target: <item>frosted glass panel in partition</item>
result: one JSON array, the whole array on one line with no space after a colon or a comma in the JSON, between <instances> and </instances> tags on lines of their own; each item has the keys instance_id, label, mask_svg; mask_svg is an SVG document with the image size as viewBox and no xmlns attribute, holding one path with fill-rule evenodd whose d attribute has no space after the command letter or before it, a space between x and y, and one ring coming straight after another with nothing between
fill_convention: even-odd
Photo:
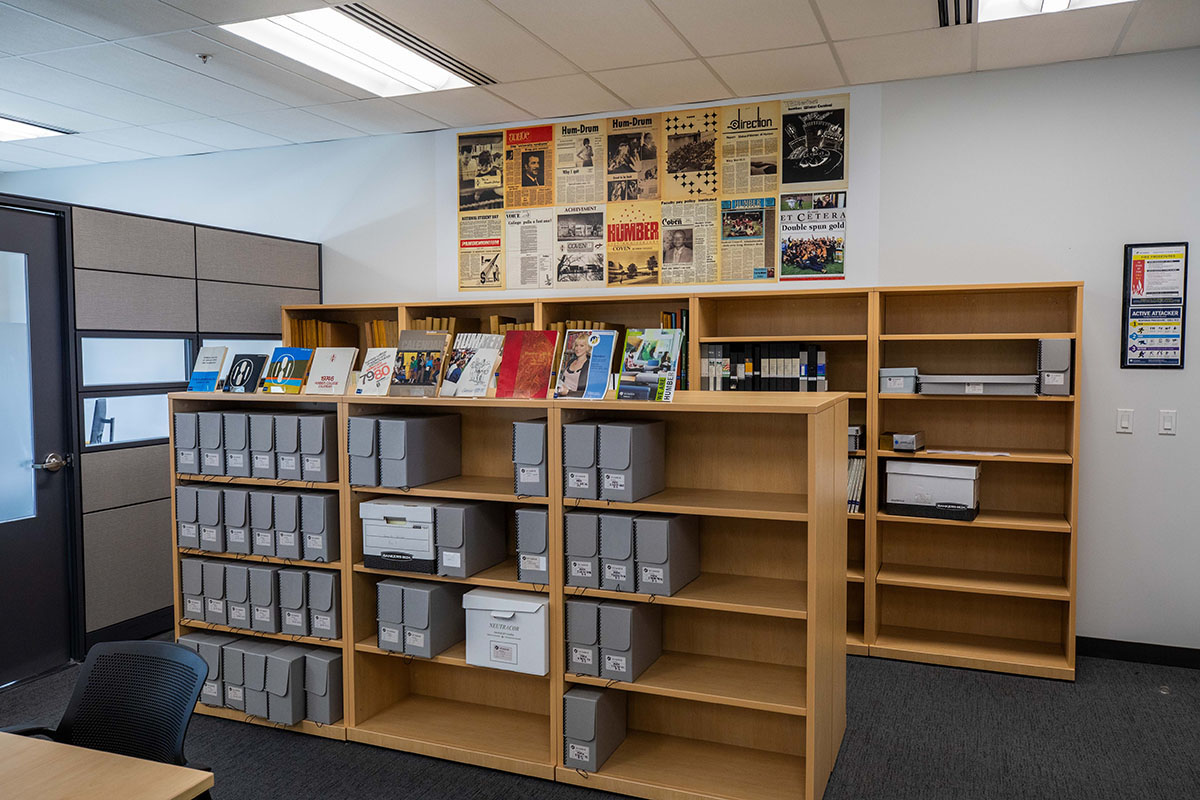
<instances>
[{"instance_id":1,"label":"frosted glass panel in partition","mask_svg":"<svg viewBox=\"0 0 1200 800\"><path fill-rule=\"evenodd\" d=\"M33 448L32 385L26 256L20 253L0 252L0 373L3 377L0 381L0 523L31 517L36 514L33 462Z\"/></svg>"},{"instance_id":2,"label":"frosted glass panel in partition","mask_svg":"<svg viewBox=\"0 0 1200 800\"><path fill-rule=\"evenodd\" d=\"M84 398L84 425L85 445L92 446L160 439L166 439L169 435L167 394L150 394Z\"/></svg>"},{"instance_id":3,"label":"frosted glass panel in partition","mask_svg":"<svg viewBox=\"0 0 1200 800\"><path fill-rule=\"evenodd\" d=\"M84 337L81 344L83 386L102 386L163 383L186 383L188 379L190 341L186 339L152 338Z\"/></svg>"}]
</instances>

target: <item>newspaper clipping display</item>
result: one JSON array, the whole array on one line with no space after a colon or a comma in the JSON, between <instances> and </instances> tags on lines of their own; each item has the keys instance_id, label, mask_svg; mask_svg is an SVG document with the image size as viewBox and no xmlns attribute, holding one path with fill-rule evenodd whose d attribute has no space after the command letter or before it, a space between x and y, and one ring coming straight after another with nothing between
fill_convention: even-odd
<instances>
[{"instance_id":1,"label":"newspaper clipping display","mask_svg":"<svg viewBox=\"0 0 1200 800\"><path fill-rule=\"evenodd\" d=\"M721 192L724 196L747 195L771 195L779 193L779 181L781 106L778 100L744 105L726 106L721 108L720 130L721 134Z\"/></svg>"},{"instance_id":2,"label":"newspaper clipping display","mask_svg":"<svg viewBox=\"0 0 1200 800\"><path fill-rule=\"evenodd\" d=\"M846 192L827 192L808 194L785 194L780 199L780 281L832 279L844 279L845 232L847 213Z\"/></svg>"},{"instance_id":3,"label":"newspaper clipping display","mask_svg":"<svg viewBox=\"0 0 1200 800\"><path fill-rule=\"evenodd\" d=\"M606 148L603 130L605 120L584 120L555 125L555 157L556 195L558 204L580 204L604 202L606 198L605 185Z\"/></svg>"},{"instance_id":4,"label":"newspaper clipping display","mask_svg":"<svg viewBox=\"0 0 1200 800\"><path fill-rule=\"evenodd\" d=\"M552 125L531 126L505 130L505 172L504 181L507 188L505 206L509 208L518 208L554 205L553 193L554 183L550 178L554 154Z\"/></svg>"},{"instance_id":5,"label":"newspaper clipping display","mask_svg":"<svg viewBox=\"0 0 1200 800\"><path fill-rule=\"evenodd\" d=\"M718 282L717 260L719 243L717 227L718 203L716 199L672 202L661 203L662 223L661 227L662 245L661 274L660 283L664 285L707 284Z\"/></svg>"},{"instance_id":6,"label":"newspaper clipping display","mask_svg":"<svg viewBox=\"0 0 1200 800\"><path fill-rule=\"evenodd\" d=\"M607 283L609 287L621 287L637 285L658 285L660 270L660 202L651 201L647 202L609 204L607 211Z\"/></svg>"},{"instance_id":7,"label":"newspaper clipping display","mask_svg":"<svg viewBox=\"0 0 1200 800\"><path fill-rule=\"evenodd\" d=\"M557 207L555 223L556 229L554 283L556 287L571 288L603 288L605 283L605 204L587 204Z\"/></svg>"},{"instance_id":8,"label":"newspaper clipping display","mask_svg":"<svg viewBox=\"0 0 1200 800\"><path fill-rule=\"evenodd\" d=\"M475 214L463 214L459 216L459 290L491 289L504 289L503 257L503 243L504 211Z\"/></svg>"},{"instance_id":9,"label":"newspaper clipping display","mask_svg":"<svg viewBox=\"0 0 1200 800\"><path fill-rule=\"evenodd\" d=\"M552 287L552 269L554 254L554 208L535 208L509 211L505 215L505 263L507 275L507 289L546 289Z\"/></svg>"},{"instance_id":10,"label":"newspaper clipping display","mask_svg":"<svg viewBox=\"0 0 1200 800\"><path fill-rule=\"evenodd\" d=\"M776 228L776 197L771 197L721 200L721 212L720 281L726 282L776 281L777 250L775 242Z\"/></svg>"},{"instance_id":11,"label":"newspaper clipping display","mask_svg":"<svg viewBox=\"0 0 1200 800\"><path fill-rule=\"evenodd\" d=\"M466 212L489 209L502 209L504 205L503 168L504 146L504 131L491 131L458 135L459 212Z\"/></svg>"},{"instance_id":12,"label":"newspaper clipping display","mask_svg":"<svg viewBox=\"0 0 1200 800\"><path fill-rule=\"evenodd\" d=\"M607 132L606 201L611 202L622 202L659 199L659 161L661 141L661 114L655 113L611 118L607 120Z\"/></svg>"},{"instance_id":13,"label":"newspaper clipping display","mask_svg":"<svg viewBox=\"0 0 1200 800\"><path fill-rule=\"evenodd\" d=\"M717 196L719 175L716 163L716 144L720 112L717 107L667 112L663 114L663 129L666 146L665 173L662 192L664 201Z\"/></svg>"},{"instance_id":14,"label":"newspaper clipping display","mask_svg":"<svg viewBox=\"0 0 1200 800\"><path fill-rule=\"evenodd\" d=\"M783 140L782 145L782 189L784 193L812 191L846 190L847 184L845 143L849 95L837 95L787 100L782 101Z\"/></svg>"}]
</instances>

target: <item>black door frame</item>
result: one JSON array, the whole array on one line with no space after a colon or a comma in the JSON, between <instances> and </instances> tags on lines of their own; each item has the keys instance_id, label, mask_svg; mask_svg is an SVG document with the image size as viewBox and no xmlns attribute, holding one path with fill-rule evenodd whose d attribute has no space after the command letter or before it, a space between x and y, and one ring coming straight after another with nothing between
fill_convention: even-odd
<instances>
[{"instance_id":1,"label":"black door frame","mask_svg":"<svg viewBox=\"0 0 1200 800\"><path fill-rule=\"evenodd\" d=\"M68 504L67 514L68 597L70 641L69 649L72 660L81 661L85 655L85 597L82 531L83 527L81 485L80 423L73 411L77 405L77 380L78 368L75 344L76 336L75 324L74 271L72 224L72 210L71 205L0 193L0 205L16 209L54 213L58 218L60 269L59 297L63 314L62 349L61 358L64 366L63 407L68 411L66 421L68 441L72 443L72 467L64 471L69 482L66 493Z\"/></svg>"}]
</instances>

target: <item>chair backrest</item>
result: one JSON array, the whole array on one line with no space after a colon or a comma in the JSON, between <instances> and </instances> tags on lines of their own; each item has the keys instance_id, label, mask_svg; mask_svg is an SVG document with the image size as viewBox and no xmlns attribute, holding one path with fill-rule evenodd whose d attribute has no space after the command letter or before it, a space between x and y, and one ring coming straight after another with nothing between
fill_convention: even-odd
<instances>
[{"instance_id":1,"label":"chair backrest","mask_svg":"<svg viewBox=\"0 0 1200 800\"><path fill-rule=\"evenodd\" d=\"M55 737L59 741L73 745L166 763L184 765L183 743L189 721L208 673L207 663L196 652L176 643L156 641L102 643L94 646L88 654Z\"/></svg>"}]
</instances>

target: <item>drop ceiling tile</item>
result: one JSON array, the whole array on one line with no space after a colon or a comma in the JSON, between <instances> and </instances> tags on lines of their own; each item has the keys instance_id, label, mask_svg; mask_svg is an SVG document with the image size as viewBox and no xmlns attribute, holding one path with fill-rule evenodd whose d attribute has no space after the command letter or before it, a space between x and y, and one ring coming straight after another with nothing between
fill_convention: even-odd
<instances>
[{"instance_id":1,"label":"drop ceiling tile","mask_svg":"<svg viewBox=\"0 0 1200 800\"><path fill-rule=\"evenodd\" d=\"M36 149L15 143L0 143L0 161L10 161L36 168L53 168L81 166L96 163L91 161L40 149Z\"/></svg>"},{"instance_id":2,"label":"drop ceiling tile","mask_svg":"<svg viewBox=\"0 0 1200 800\"><path fill-rule=\"evenodd\" d=\"M585 70L593 71L685 59L695 55L688 46L645 0L605 0L601 2L571 4L568 10L550 5L541 0L491 0L495 5L549 45L565 55Z\"/></svg>"},{"instance_id":3,"label":"drop ceiling tile","mask_svg":"<svg viewBox=\"0 0 1200 800\"><path fill-rule=\"evenodd\" d=\"M633 107L638 108L721 100L730 97L730 92L701 61L694 59L685 61L597 72L592 75Z\"/></svg>"},{"instance_id":4,"label":"drop ceiling tile","mask_svg":"<svg viewBox=\"0 0 1200 800\"><path fill-rule=\"evenodd\" d=\"M29 140L22 143L26 147L93 162L115 162L137 160L151 157L148 153L89 139L86 135L76 135L49 137Z\"/></svg>"},{"instance_id":5,"label":"drop ceiling tile","mask_svg":"<svg viewBox=\"0 0 1200 800\"><path fill-rule=\"evenodd\" d=\"M20 164L9 161L0 161L0 173L9 172L14 172L32 170L38 168L25 164Z\"/></svg>"},{"instance_id":6,"label":"drop ceiling tile","mask_svg":"<svg viewBox=\"0 0 1200 800\"><path fill-rule=\"evenodd\" d=\"M500 82L511 82L574 73L579 71L558 53L483 0L368 0L367 4L401 27L413 33ZM556 6L545 13L563 13ZM573 3L568 13L575 14L576 7Z\"/></svg>"},{"instance_id":7,"label":"drop ceiling tile","mask_svg":"<svg viewBox=\"0 0 1200 800\"><path fill-rule=\"evenodd\" d=\"M196 27L205 24L203 20L183 12L159 0L73 0L69 2L62 0L4 0L9 4L54 21L107 40L159 33Z\"/></svg>"},{"instance_id":8,"label":"drop ceiling tile","mask_svg":"<svg viewBox=\"0 0 1200 800\"><path fill-rule=\"evenodd\" d=\"M930 29L939 27L938 6L936 0L834 0L814 0L833 41L883 35L909 31Z\"/></svg>"},{"instance_id":9,"label":"drop ceiling tile","mask_svg":"<svg viewBox=\"0 0 1200 800\"><path fill-rule=\"evenodd\" d=\"M170 157L212 152L214 147L148 128L123 128L113 130L99 131L88 134L87 139L128 148L146 153L156 157Z\"/></svg>"},{"instance_id":10,"label":"drop ceiling tile","mask_svg":"<svg viewBox=\"0 0 1200 800\"><path fill-rule=\"evenodd\" d=\"M33 97L0 89L0 115L19 118L52 127L81 132L124 127L125 123Z\"/></svg>"},{"instance_id":11,"label":"drop ceiling tile","mask_svg":"<svg viewBox=\"0 0 1200 800\"><path fill-rule=\"evenodd\" d=\"M1131 25L1119 48L1119 53L1128 53L1188 47L1200 45L1200 3L1195 0L1139 0Z\"/></svg>"},{"instance_id":12,"label":"drop ceiling tile","mask_svg":"<svg viewBox=\"0 0 1200 800\"><path fill-rule=\"evenodd\" d=\"M736 53L790 47L826 41L810 3L794 0L743 0L739 2L724 0L652 0L678 30L702 56Z\"/></svg>"},{"instance_id":13,"label":"drop ceiling tile","mask_svg":"<svg viewBox=\"0 0 1200 800\"><path fill-rule=\"evenodd\" d=\"M586 75L579 74L497 85L490 90L541 118L589 114L628 108L628 106Z\"/></svg>"},{"instance_id":14,"label":"drop ceiling tile","mask_svg":"<svg viewBox=\"0 0 1200 800\"><path fill-rule=\"evenodd\" d=\"M845 83L827 43L708 58L708 62L734 91L737 96L746 97L760 95L806 91L839 86Z\"/></svg>"},{"instance_id":15,"label":"drop ceiling tile","mask_svg":"<svg viewBox=\"0 0 1200 800\"><path fill-rule=\"evenodd\" d=\"M470 87L458 89L415 94L394 98L393 101L454 127L464 127L495 124L532 119L533 115L498 97L482 87Z\"/></svg>"},{"instance_id":16,"label":"drop ceiling tile","mask_svg":"<svg viewBox=\"0 0 1200 800\"><path fill-rule=\"evenodd\" d=\"M378 135L444 129L446 125L385 98L375 98L368 100L357 100L329 105L305 107L304 111L348 126L371 135Z\"/></svg>"},{"instance_id":17,"label":"drop ceiling tile","mask_svg":"<svg viewBox=\"0 0 1200 800\"><path fill-rule=\"evenodd\" d=\"M972 45L970 28L966 26L919 31L834 43L850 84L858 84L968 72L971 68Z\"/></svg>"},{"instance_id":18,"label":"drop ceiling tile","mask_svg":"<svg viewBox=\"0 0 1200 800\"><path fill-rule=\"evenodd\" d=\"M182 11L212 23L221 24L268 17L325 7L327 3L323 0L255 0L252 4L242 0L165 0L169 4ZM334 0L339 4L346 0Z\"/></svg>"},{"instance_id":19,"label":"drop ceiling tile","mask_svg":"<svg viewBox=\"0 0 1200 800\"><path fill-rule=\"evenodd\" d=\"M283 104L116 44L109 43L30 57L33 61L164 101L173 103L209 116L222 116L281 108Z\"/></svg>"},{"instance_id":20,"label":"drop ceiling tile","mask_svg":"<svg viewBox=\"0 0 1200 800\"><path fill-rule=\"evenodd\" d=\"M18 9L0 2L0 51L12 54L25 54L78 46L100 42L99 38L30 13Z\"/></svg>"},{"instance_id":21,"label":"drop ceiling tile","mask_svg":"<svg viewBox=\"0 0 1200 800\"><path fill-rule=\"evenodd\" d=\"M295 143L333 140L359 137L365 134L362 131L310 113L300 109L282 109L278 110L240 115L230 117L228 121Z\"/></svg>"},{"instance_id":22,"label":"drop ceiling tile","mask_svg":"<svg viewBox=\"0 0 1200 800\"><path fill-rule=\"evenodd\" d=\"M144 125L194 119L200 116L197 112L121 89L83 77L20 58L0 59L0 88L17 93L34 92L40 99L120 121L129 125Z\"/></svg>"},{"instance_id":23,"label":"drop ceiling tile","mask_svg":"<svg viewBox=\"0 0 1200 800\"><path fill-rule=\"evenodd\" d=\"M208 146L215 150L232 150L278 146L289 144L288 140L266 134L228 121L216 119L198 119L151 126L147 129L195 141Z\"/></svg>"},{"instance_id":24,"label":"drop ceiling tile","mask_svg":"<svg viewBox=\"0 0 1200 800\"><path fill-rule=\"evenodd\" d=\"M1111 53L1130 13L1131 4L1122 4L1016 18L979 24L978 37L977 70L1000 69L1107 56Z\"/></svg>"},{"instance_id":25,"label":"drop ceiling tile","mask_svg":"<svg viewBox=\"0 0 1200 800\"><path fill-rule=\"evenodd\" d=\"M121 42L124 46L206 77L217 80L290 106L301 106L342 102L354 97L300 76L293 72L256 58L244 52L201 35L202 32L178 32ZM205 63L197 55L207 54L212 57Z\"/></svg>"}]
</instances>

